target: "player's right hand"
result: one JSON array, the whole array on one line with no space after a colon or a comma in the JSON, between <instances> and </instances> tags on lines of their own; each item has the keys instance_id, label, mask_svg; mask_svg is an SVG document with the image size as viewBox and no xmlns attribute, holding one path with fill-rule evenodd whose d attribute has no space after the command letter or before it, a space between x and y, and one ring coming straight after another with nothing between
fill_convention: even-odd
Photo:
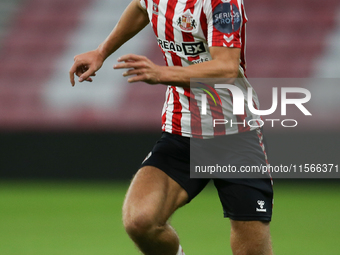
<instances>
[{"instance_id":1,"label":"player's right hand","mask_svg":"<svg viewBox=\"0 0 340 255\"><path fill-rule=\"evenodd\" d=\"M104 57L97 51L99 50L94 50L75 56L74 59L74 63L69 72L71 85L74 86L75 84L74 74L79 77L78 81L81 82L85 81L92 82L92 80L91 76L95 76L96 74L95 72L100 69L104 61Z\"/></svg>"}]
</instances>

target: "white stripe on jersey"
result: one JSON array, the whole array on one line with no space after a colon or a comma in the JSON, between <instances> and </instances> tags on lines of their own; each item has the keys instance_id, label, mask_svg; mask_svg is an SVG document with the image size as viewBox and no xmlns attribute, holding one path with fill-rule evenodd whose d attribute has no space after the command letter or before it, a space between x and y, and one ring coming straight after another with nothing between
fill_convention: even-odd
<instances>
[{"instance_id":1,"label":"white stripe on jersey","mask_svg":"<svg viewBox=\"0 0 340 255\"><path fill-rule=\"evenodd\" d=\"M164 106L163 112L165 112L165 117L166 115L165 122L163 123L163 127L164 131L171 133L172 133L172 121L174 106L173 101L174 103L174 95L172 91L172 87L169 86L167 90L167 98L169 98L168 102Z\"/></svg>"},{"instance_id":2,"label":"white stripe on jersey","mask_svg":"<svg viewBox=\"0 0 340 255\"><path fill-rule=\"evenodd\" d=\"M190 132L188 133L189 130L191 130L191 115L189 109L189 102L188 97L184 96L184 89L180 87L176 87L176 90L180 96L179 101L181 103L182 107L181 111L182 115L180 122L181 124L181 131L180 129L181 134L186 133L188 134L186 135L190 135Z\"/></svg>"},{"instance_id":3,"label":"white stripe on jersey","mask_svg":"<svg viewBox=\"0 0 340 255\"><path fill-rule=\"evenodd\" d=\"M213 35L212 37L213 31L213 24L212 9L211 0L205 0L204 2L203 10L206 14L206 18L208 22L207 27L208 31L207 32L207 41L209 46L212 45L212 41Z\"/></svg>"}]
</instances>

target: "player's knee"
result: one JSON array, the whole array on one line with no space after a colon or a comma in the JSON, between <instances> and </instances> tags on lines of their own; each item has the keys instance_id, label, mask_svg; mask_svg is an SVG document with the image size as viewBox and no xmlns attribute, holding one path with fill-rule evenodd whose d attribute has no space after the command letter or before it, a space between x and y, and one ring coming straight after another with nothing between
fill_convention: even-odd
<instances>
[{"instance_id":1,"label":"player's knee","mask_svg":"<svg viewBox=\"0 0 340 255\"><path fill-rule=\"evenodd\" d=\"M131 237L134 239L140 239L151 238L156 235L162 227L160 224L147 214L141 213L138 214L133 216L125 216L123 219L124 226L126 231L129 235Z\"/></svg>"}]
</instances>

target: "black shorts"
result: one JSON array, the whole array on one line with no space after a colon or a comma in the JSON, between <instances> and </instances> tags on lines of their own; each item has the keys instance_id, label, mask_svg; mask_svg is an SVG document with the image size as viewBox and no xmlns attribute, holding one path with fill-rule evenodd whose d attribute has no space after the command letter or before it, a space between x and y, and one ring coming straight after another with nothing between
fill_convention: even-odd
<instances>
[{"instance_id":1,"label":"black shorts","mask_svg":"<svg viewBox=\"0 0 340 255\"><path fill-rule=\"evenodd\" d=\"M228 217L234 220L250 221L254 220L261 221L270 221L272 214L273 195L272 182L270 178L253 178L243 179L227 178L213 178L214 184L218 191L219 197L223 207L224 213L224 217ZM147 157L140 166L152 166L157 167L178 183L188 194L189 198L188 203L197 195L201 192L211 179L190 178L190 140L194 138L189 138L164 132ZM229 135L223 136L226 145L224 149L225 153L225 157L231 165L239 165L246 161L254 165L266 165L266 159L263 149L260 145L257 131L252 131L233 135Z\"/></svg>"}]
</instances>

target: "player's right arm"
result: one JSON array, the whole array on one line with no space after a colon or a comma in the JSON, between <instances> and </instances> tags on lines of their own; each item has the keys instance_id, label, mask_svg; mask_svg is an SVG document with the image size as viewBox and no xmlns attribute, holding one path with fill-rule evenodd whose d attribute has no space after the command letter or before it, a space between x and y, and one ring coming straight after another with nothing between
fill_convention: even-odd
<instances>
[{"instance_id":1,"label":"player's right arm","mask_svg":"<svg viewBox=\"0 0 340 255\"><path fill-rule=\"evenodd\" d=\"M108 37L101 43L97 49L75 56L74 63L69 72L71 83L73 87L75 84L74 74L79 77L79 82L86 81L92 81L91 76L95 76L95 72L100 69L104 61L108 57L127 41L130 39L145 27L149 22L148 16L146 11L141 5L139 0L132 0L128 7L126 8L117 24L112 31Z\"/></svg>"}]
</instances>

